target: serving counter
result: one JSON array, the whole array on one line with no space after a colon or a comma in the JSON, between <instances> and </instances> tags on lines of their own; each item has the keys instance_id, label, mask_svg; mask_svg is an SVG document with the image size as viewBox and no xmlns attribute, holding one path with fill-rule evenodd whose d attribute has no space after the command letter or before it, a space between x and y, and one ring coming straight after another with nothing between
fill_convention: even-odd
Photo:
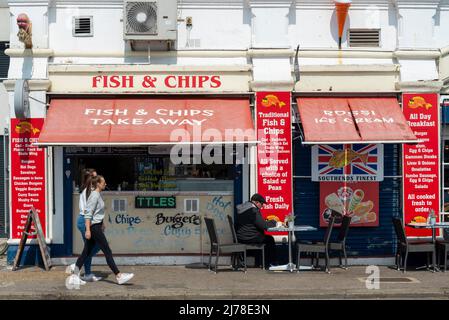
<instances>
[{"instance_id":1,"label":"serving counter","mask_svg":"<svg viewBox=\"0 0 449 320\"><path fill-rule=\"evenodd\" d=\"M204 253L208 253L210 244L203 219L204 215L215 218L218 233L222 239L231 241L232 237L226 216L234 213L234 199L233 192L222 191L218 192L182 192L172 191L168 192L150 191L104 191L102 196L105 203L106 211L104 222L106 228L105 233L114 254L119 254L192 255ZM80 254L83 247L81 236L76 225L78 214L79 193L75 192L73 196L73 254Z\"/></svg>"}]
</instances>

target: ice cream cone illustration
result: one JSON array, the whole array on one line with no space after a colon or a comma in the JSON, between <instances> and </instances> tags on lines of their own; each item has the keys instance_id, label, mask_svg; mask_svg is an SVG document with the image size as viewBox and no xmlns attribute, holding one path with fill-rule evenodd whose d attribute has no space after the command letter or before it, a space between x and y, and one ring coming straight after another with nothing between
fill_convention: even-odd
<instances>
[{"instance_id":1,"label":"ice cream cone illustration","mask_svg":"<svg viewBox=\"0 0 449 320\"><path fill-rule=\"evenodd\" d=\"M341 49L341 44L343 31L344 29L345 21L347 17L348 11L351 4L351 0L334 0L335 4L337 17L338 27L339 45L339 49Z\"/></svg>"},{"instance_id":2,"label":"ice cream cone illustration","mask_svg":"<svg viewBox=\"0 0 449 320\"><path fill-rule=\"evenodd\" d=\"M353 211L359 203L360 203L364 196L364 191L360 189L356 189L358 190L355 190L349 204L348 211L349 213L353 212Z\"/></svg>"}]
</instances>

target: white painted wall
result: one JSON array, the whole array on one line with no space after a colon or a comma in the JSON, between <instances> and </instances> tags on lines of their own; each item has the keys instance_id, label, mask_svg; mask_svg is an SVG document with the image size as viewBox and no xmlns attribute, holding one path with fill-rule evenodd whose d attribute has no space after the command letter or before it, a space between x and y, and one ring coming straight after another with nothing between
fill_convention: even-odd
<instances>
[{"instance_id":1,"label":"white painted wall","mask_svg":"<svg viewBox=\"0 0 449 320\"><path fill-rule=\"evenodd\" d=\"M9 41L10 35L10 17L9 8L5 7L2 7L2 5L0 2L0 41Z\"/></svg>"},{"instance_id":2,"label":"white painted wall","mask_svg":"<svg viewBox=\"0 0 449 320\"><path fill-rule=\"evenodd\" d=\"M0 135L4 135L4 129L10 127L8 126L9 120L9 103L8 94L3 84L4 83L0 83Z\"/></svg>"}]
</instances>

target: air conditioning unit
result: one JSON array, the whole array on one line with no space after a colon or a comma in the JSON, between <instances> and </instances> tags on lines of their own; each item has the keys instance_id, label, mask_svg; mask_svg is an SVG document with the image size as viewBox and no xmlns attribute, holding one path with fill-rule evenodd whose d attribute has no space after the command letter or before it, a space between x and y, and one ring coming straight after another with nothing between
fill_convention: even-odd
<instances>
[{"instance_id":1,"label":"air conditioning unit","mask_svg":"<svg viewBox=\"0 0 449 320\"><path fill-rule=\"evenodd\" d=\"M150 0L132 1L124 0L124 40L176 40L177 34L177 0Z\"/></svg>"}]
</instances>

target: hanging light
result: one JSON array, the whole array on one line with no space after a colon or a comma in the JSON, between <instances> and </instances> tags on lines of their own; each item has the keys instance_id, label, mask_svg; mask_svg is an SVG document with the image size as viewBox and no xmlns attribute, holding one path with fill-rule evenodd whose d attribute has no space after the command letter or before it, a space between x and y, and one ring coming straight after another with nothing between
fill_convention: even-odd
<instances>
[{"instance_id":1,"label":"hanging light","mask_svg":"<svg viewBox=\"0 0 449 320\"><path fill-rule=\"evenodd\" d=\"M338 46L340 50L341 48L341 44L343 31L344 29L345 21L347 17L348 11L352 1L350 0L334 0L337 16L338 28L339 44Z\"/></svg>"}]
</instances>

